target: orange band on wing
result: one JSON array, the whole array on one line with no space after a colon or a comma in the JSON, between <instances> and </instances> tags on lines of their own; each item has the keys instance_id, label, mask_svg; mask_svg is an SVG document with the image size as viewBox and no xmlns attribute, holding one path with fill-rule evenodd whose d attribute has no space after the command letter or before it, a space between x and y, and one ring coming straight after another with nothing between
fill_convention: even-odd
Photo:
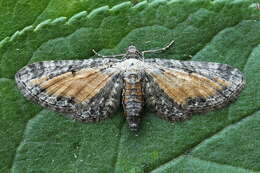
<instances>
[{"instance_id":1,"label":"orange band on wing","mask_svg":"<svg viewBox=\"0 0 260 173\"><path fill-rule=\"evenodd\" d=\"M111 78L112 74L107 74L103 73L98 69L84 69L77 72L68 72L55 77L48 80L48 77L45 76L43 77L31 80L31 83L35 85L37 84L38 85L42 88L50 95L69 97L73 97L74 98L76 102L80 102L85 101L90 99L94 96L106 85L110 78Z\"/></svg>"},{"instance_id":2,"label":"orange band on wing","mask_svg":"<svg viewBox=\"0 0 260 173\"><path fill-rule=\"evenodd\" d=\"M165 70L165 72L161 74L157 74L151 73L152 77L156 80L155 81L159 86L159 87L163 89L166 94L179 104L186 104L187 99L189 98L193 98L200 97L207 98L216 94L218 90L220 90L225 86L229 86L230 84L229 82L219 78L214 78L215 81L209 79L201 75L192 73L191 74L174 70Z\"/></svg>"}]
</instances>

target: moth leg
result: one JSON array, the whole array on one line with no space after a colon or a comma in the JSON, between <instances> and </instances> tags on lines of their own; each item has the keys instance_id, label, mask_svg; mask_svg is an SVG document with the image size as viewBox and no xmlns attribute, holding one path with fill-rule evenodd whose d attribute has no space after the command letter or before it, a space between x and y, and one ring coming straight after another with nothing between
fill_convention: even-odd
<instances>
[{"instance_id":1,"label":"moth leg","mask_svg":"<svg viewBox=\"0 0 260 173\"><path fill-rule=\"evenodd\" d=\"M103 58L112 58L125 56L125 54L109 55L107 56L108 55L104 55L97 53L93 48L92 50L96 56Z\"/></svg>"},{"instance_id":2,"label":"moth leg","mask_svg":"<svg viewBox=\"0 0 260 173\"><path fill-rule=\"evenodd\" d=\"M175 41L173 39L169 44L164 47L159 49L151 50L142 51L143 56L144 54L145 53L153 53L160 52L164 51L168 49L172 46L173 46Z\"/></svg>"}]
</instances>

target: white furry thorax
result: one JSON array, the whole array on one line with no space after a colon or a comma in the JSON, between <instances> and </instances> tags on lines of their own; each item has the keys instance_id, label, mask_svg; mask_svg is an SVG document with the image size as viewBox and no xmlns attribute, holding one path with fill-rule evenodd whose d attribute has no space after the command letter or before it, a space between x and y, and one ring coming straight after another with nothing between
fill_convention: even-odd
<instances>
[{"instance_id":1,"label":"white furry thorax","mask_svg":"<svg viewBox=\"0 0 260 173\"><path fill-rule=\"evenodd\" d=\"M150 65L149 64L144 62L144 61L136 59L127 59L123 61L115 64L113 67L114 68L121 71L125 71L140 70L144 69L149 68Z\"/></svg>"}]
</instances>

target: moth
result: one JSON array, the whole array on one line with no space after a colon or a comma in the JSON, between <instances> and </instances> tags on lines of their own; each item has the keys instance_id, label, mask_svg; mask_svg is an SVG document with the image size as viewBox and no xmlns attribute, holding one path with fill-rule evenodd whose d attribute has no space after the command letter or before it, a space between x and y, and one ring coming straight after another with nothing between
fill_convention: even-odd
<instances>
[{"instance_id":1,"label":"moth","mask_svg":"<svg viewBox=\"0 0 260 173\"><path fill-rule=\"evenodd\" d=\"M171 43L161 49L140 51L133 45L129 46L124 54L108 56L104 56L97 53L93 50L100 58L79 60L62 60L37 62L26 66L17 72L15 77L17 85L25 97L38 103L42 106L60 112L65 113L75 119L84 122L97 122L110 117L115 110L122 104L125 117L131 131L137 131L140 125L143 110L145 105L152 108L161 118L171 122L185 120L194 114L207 112L225 106L234 100L243 88L245 84L245 79L243 74L239 70L228 65L210 62L184 61L165 59L145 59L143 54L164 51L173 46L174 40Z\"/></svg>"}]
</instances>

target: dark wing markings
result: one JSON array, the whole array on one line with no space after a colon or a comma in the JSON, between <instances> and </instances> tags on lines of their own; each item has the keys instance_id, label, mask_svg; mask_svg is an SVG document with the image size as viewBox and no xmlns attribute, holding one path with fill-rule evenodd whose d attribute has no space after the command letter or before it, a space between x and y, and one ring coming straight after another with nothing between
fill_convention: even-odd
<instances>
[{"instance_id":1,"label":"dark wing markings","mask_svg":"<svg viewBox=\"0 0 260 173\"><path fill-rule=\"evenodd\" d=\"M229 66L224 64L201 62L185 62L170 60L162 60L157 59L152 62L158 64L152 69L145 69L146 75L145 91L147 96L146 100L154 106L164 119L175 121L176 119L184 119L188 116L194 113L206 112L218 108L222 107L233 101L243 88L245 84L245 80L243 74L238 70ZM150 92L156 93L160 93L153 96ZM223 69L230 69L227 73ZM150 63L151 59L146 61ZM156 89L148 89L152 87Z\"/></svg>"},{"instance_id":2,"label":"dark wing markings","mask_svg":"<svg viewBox=\"0 0 260 173\"><path fill-rule=\"evenodd\" d=\"M19 71L16 75L16 81L18 86L21 90L25 97L38 103L45 107L61 112L69 113L69 115L76 119L80 119L82 121L98 121L107 117L117 108L120 102L120 96L119 94L122 87L118 71L112 71L108 68L112 64L120 61L116 59L92 59L90 60L86 60L52 61L40 62L28 65Z\"/></svg>"}]
</instances>

